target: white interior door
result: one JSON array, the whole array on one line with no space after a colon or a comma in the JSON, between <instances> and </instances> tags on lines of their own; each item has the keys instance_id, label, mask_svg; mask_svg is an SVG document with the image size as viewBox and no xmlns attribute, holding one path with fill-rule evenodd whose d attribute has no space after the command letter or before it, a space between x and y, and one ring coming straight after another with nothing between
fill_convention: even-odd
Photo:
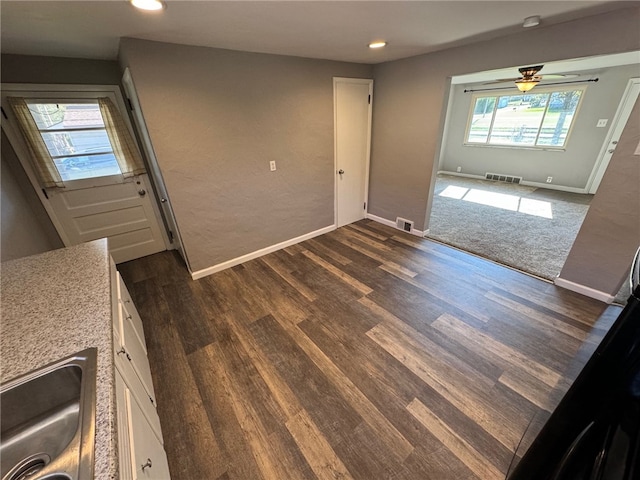
<instances>
[{"instance_id":1,"label":"white interior door","mask_svg":"<svg viewBox=\"0 0 640 480\"><path fill-rule=\"evenodd\" d=\"M598 161L593 171L589 189L589 194L595 194L605 173L620 137L632 111L636 101L640 94L640 78L632 78L629 82L612 122L609 133L600 153Z\"/></svg>"},{"instance_id":2,"label":"white interior door","mask_svg":"<svg viewBox=\"0 0 640 480\"><path fill-rule=\"evenodd\" d=\"M105 237L109 238L109 248L115 262L119 263L165 250L170 243L162 226L152 187L146 174L128 178L123 177L113 155L111 144L99 123L103 120L95 106L98 97L109 97L118 106L124 121L129 124L118 86L90 86L14 85L2 84L3 113L7 116L2 125L31 182L65 245L69 246ZM12 111L5 99L9 96L22 97L28 100L29 107L66 188L42 188L33 170L30 154Z\"/></svg>"},{"instance_id":3,"label":"white interior door","mask_svg":"<svg viewBox=\"0 0 640 480\"><path fill-rule=\"evenodd\" d=\"M336 199L336 225L340 227L365 218L368 187L371 127L371 108L373 81L368 79L334 78L335 151Z\"/></svg>"}]
</instances>

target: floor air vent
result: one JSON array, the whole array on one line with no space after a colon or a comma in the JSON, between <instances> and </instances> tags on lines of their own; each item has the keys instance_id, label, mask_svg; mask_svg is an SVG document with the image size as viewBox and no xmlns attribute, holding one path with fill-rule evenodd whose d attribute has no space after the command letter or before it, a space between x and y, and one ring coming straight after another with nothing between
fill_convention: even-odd
<instances>
[{"instance_id":1,"label":"floor air vent","mask_svg":"<svg viewBox=\"0 0 640 480\"><path fill-rule=\"evenodd\" d=\"M520 184L522 180L522 177L515 176L511 175L500 174L490 173L485 173L485 179L490 180L503 182L507 183L511 183Z\"/></svg>"},{"instance_id":2,"label":"floor air vent","mask_svg":"<svg viewBox=\"0 0 640 480\"><path fill-rule=\"evenodd\" d=\"M397 228L405 231L410 233L412 231L413 227L413 222L409 220L398 217L397 216L396 223Z\"/></svg>"}]
</instances>

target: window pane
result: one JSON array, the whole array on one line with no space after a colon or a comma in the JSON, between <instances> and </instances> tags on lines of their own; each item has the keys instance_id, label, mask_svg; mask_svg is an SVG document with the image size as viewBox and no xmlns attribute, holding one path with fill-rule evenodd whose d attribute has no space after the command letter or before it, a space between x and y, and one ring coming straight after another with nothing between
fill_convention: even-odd
<instances>
[{"instance_id":1,"label":"window pane","mask_svg":"<svg viewBox=\"0 0 640 480\"><path fill-rule=\"evenodd\" d=\"M539 106L546 100L548 94L525 94L500 97L490 138L489 143L507 145L535 145L537 134L544 115L544 107Z\"/></svg>"},{"instance_id":2,"label":"window pane","mask_svg":"<svg viewBox=\"0 0 640 480\"><path fill-rule=\"evenodd\" d=\"M496 97L484 97L480 98L477 98L475 104L467 141L471 143L486 143L488 137L492 116L496 101Z\"/></svg>"},{"instance_id":3,"label":"window pane","mask_svg":"<svg viewBox=\"0 0 640 480\"><path fill-rule=\"evenodd\" d=\"M573 120L581 95L582 91L568 91L564 92L554 92L550 98L547 112L543 122L538 140L537 145L544 145L560 147L564 145L568 131Z\"/></svg>"},{"instance_id":4,"label":"window pane","mask_svg":"<svg viewBox=\"0 0 640 480\"><path fill-rule=\"evenodd\" d=\"M49 151L53 157L88 153L101 153L112 152L112 148L107 134L105 130L75 131L71 130L66 132L42 132L42 136Z\"/></svg>"},{"instance_id":5,"label":"window pane","mask_svg":"<svg viewBox=\"0 0 640 480\"><path fill-rule=\"evenodd\" d=\"M27 103L34 119L39 129L43 130L52 129L97 128L104 127L104 123L97 103L40 103L29 101Z\"/></svg>"},{"instance_id":6,"label":"window pane","mask_svg":"<svg viewBox=\"0 0 640 480\"><path fill-rule=\"evenodd\" d=\"M89 155L74 157L66 157L53 159L63 181L122 174L113 153L103 155Z\"/></svg>"}]
</instances>

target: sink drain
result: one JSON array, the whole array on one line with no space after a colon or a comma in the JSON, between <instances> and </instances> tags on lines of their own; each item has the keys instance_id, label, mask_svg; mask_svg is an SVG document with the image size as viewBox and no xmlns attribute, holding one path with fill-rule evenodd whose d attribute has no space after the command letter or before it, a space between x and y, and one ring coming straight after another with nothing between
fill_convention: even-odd
<instances>
[{"instance_id":1,"label":"sink drain","mask_svg":"<svg viewBox=\"0 0 640 480\"><path fill-rule=\"evenodd\" d=\"M5 476L3 480L29 480L34 475L45 467L52 459L46 454L42 453L40 454L33 455L24 459L19 463Z\"/></svg>"}]
</instances>

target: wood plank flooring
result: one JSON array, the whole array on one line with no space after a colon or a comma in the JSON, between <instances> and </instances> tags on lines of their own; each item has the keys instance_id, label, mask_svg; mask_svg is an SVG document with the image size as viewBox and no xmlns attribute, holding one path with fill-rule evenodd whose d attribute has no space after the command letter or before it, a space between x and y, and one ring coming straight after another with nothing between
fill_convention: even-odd
<instances>
[{"instance_id":1,"label":"wood plank flooring","mask_svg":"<svg viewBox=\"0 0 640 480\"><path fill-rule=\"evenodd\" d=\"M535 427L554 406L620 310L451 248L366 220L193 282L175 252L164 252L118 266L144 322L152 373L172 479L176 480L433 479L437 480L504 479L523 436L533 419Z\"/></svg>"}]
</instances>

